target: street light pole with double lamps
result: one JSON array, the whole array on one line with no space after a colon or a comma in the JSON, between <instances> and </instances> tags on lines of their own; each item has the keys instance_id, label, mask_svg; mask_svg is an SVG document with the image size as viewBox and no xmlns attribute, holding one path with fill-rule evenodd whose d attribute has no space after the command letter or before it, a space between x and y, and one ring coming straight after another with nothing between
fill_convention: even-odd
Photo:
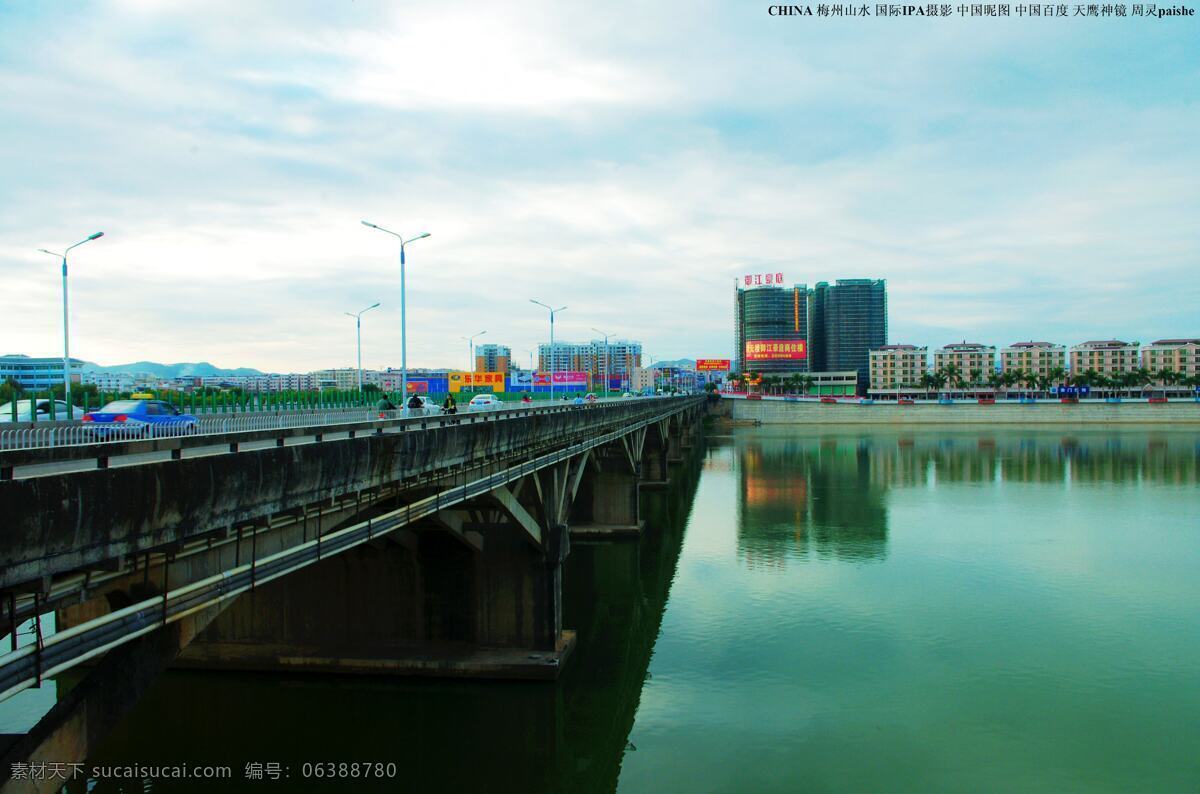
<instances>
[{"instance_id":1,"label":"street light pole with double lamps","mask_svg":"<svg viewBox=\"0 0 1200 794\"><path fill-rule=\"evenodd\" d=\"M74 414L71 400L70 387L69 337L68 302L68 265L67 254L74 248L103 236L105 232L96 232L85 239L70 246L61 254L44 249L37 249L41 252L60 258L61 262L63 293L63 322L64 352L63 361L64 397L67 407L67 419L74 419Z\"/></svg>"},{"instance_id":2,"label":"street light pole with double lamps","mask_svg":"<svg viewBox=\"0 0 1200 794\"><path fill-rule=\"evenodd\" d=\"M476 337L486 334L486 330L477 333L469 337L465 336L461 337L460 338L469 342L469 367L467 371L472 372L476 372L476 366L473 341Z\"/></svg>"},{"instance_id":3,"label":"street light pole with double lamps","mask_svg":"<svg viewBox=\"0 0 1200 794\"><path fill-rule=\"evenodd\" d=\"M400 280L402 349L402 384L401 396L402 404L401 408L402 412L407 410L407 369L406 346L406 306L405 283L405 246L413 241L429 237L430 233L426 232L406 240L402 235L364 220L363 225L388 234L400 240L400 266L401 276Z\"/></svg>"},{"instance_id":4,"label":"street light pole with double lamps","mask_svg":"<svg viewBox=\"0 0 1200 794\"><path fill-rule=\"evenodd\" d=\"M556 313L561 312L568 307L563 306L556 309L546 304L530 298L530 302L543 307L549 311L550 315L550 361L551 365L550 392L550 400L553 401L554 397L555 352L554 347L554 320Z\"/></svg>"},{"instance_id":5,"label":"street light pole with double lamps","mask_svg":"<svg viewBox=\"0 0 1200 794\"><path fill-rule=\"evenodd\" d=\"M604 337L605 351L605 364L604 368L605 372L605 398L609 397L610 371L610 357L608 340L609 334L593 326L592 330L600 334Z\"/></svg>"},{"instance_id":6,"label":"street light pole with double lamps","mask_svg":"<svg viewBox=\"0 0 1200 794\"><path fill-rule=\"evenodd\" d=\"M357 381L358 391L362 393L362 375L361 352L361 316L368 311L379 306L381 303L376 303L356 313L345 312L345 314L356 319L357 360Z\"/></svg>"}]
</instances>

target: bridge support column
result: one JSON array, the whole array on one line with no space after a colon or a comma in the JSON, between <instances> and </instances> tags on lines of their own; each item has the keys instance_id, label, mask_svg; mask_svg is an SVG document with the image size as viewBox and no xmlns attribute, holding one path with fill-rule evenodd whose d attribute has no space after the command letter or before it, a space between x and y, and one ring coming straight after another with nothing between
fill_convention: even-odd
<instances>
[{"instance_id":1,"label":"bridge support column","mask_svg":"<svg viewBox=\"0 0 1200 794\"><path fill-rule=\"evenodd\" d=\"M642 476L641 487L645 489L666 488L669 482L668 448L670 435L665 421L656 424L648 432L641 459L641 466Z\"/></svg>"},{"instance_id":2,"label":"bridge support column","mask_svg":"<svg viewBox=\"0 0 1200 794\"><path fill-rule=\"evenodd\" d=\"M594 451L573 516L570 532L573 538L589 539L621 537L637 537L645 526L640 514L638 476L640 467L635 454L645 435L645 431L640 431L623 444L612 444Z\"/></svg>"}]
</instances>

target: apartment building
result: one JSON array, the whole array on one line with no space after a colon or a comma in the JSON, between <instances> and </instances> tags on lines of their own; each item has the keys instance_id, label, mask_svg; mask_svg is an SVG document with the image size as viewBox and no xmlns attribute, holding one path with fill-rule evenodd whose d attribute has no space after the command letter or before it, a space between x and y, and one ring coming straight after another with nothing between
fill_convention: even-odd
<instances>
[{"instance_id":1,"label":"apartment building","mask_svg":"<svg viewBox=\"0 0 1200 794\"><path fill-rule=\"evenodd\" d=\"M917 386L928 367L928 348L908 344L891 344L872 349L869 353L870 389L893 389Z\"/></svg>"},{"instance_id":2,"label":"apartment building","mask_svg":"<svg viewBox=\"0 0 1200 794\"><path fill-rule=\"evenodd\" d=\"M1139 344L1135 342L1131 343L1117 340L1094 340L1081 343L1070 348L1070 369L1073 375L1092 370L1098 373L1109 375L1131 371L1139 367Z\"/></svg>"},{"instance_id":3,"label":"apartment building","mask_svg":"<svg viewBox=\"0 0 1200 794\"><path fill-rule=\"evenodd\" d=\"M970 381L972 373L978 370L980 379L985 379L995 372L996 354L996 347L980 343L964 342L948 344L934 352L934 370L942 370L952 366L957 369L963 381Z\"/></svg>"},{"instance_id":4,"label":"apartment building","mask_svg":"<svg viewBox=\"0 0 1200 794\"><path fill-rule=\"evenodd\" d=\"M1152 342L1141 350L1141 366L1155 373L1165 369L1180 373L1186 377L1195 377L1200 371L1200 338L1182 338L1178 339L1163 339Z\"/></svg>"},{"instance_id":5,"label":"apartment building","mask_svg":"<svg viewBox=\"0 0 1200 794\"><path fill-rule=\"evenodd\" d=\"M1066 370L1066 349L1064 345L1049 342L1035 341L1013 343L1001 351L1001 369L1007 372L1020 371L1045 376L1056 368Z\"/></svg>"}]
</instances>

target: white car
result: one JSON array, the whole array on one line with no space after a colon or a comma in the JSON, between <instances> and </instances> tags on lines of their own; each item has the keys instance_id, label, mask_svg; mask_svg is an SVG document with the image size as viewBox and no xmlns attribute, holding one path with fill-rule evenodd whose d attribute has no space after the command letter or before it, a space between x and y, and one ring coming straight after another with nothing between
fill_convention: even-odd
<instances>
[{"instance_id":1,"label":"white car","mask_svg":"<svg viewBox=\"0 0 1200 794\"><path fill-rule=\"evenodd\" d=\"M40 422L50 420L50 401L46 399L34 400L19 400L16 404L17 415L15 421L13 417L13 403L10 402L0 406L0 423L23 422L35 421ZM61 400L54 400L55 420L62 421L68 419L67 403ZM85 412L81 407L73 406L71 419L81 419ZM36 415L35 419L30 417L31 404L36 403L34 410Z\"/></svg>"},{"instance_id":2,"label":"white car","mask_svg":"<svg viewBox=\"0 0 1200 794\"><path fill-rule=\"evenodd\" d=\"M487 410L499 408L502 403L494 394L488 393L478 394L471 398L468 404L468 410L472 411Z\"/></svg>"},{"instance_id":3,"label":"white car","mask_svg":"<svg viewBox=\"0 0 1200 794\"><path fill-rule=\"evenodd\" d=\"M404 414L406 416L430 416L442 414L442 408L435 402L431 400L425 395L417 395L422 407L415 410L407 407L406 403Z\"/></svg>"}]
</instances>

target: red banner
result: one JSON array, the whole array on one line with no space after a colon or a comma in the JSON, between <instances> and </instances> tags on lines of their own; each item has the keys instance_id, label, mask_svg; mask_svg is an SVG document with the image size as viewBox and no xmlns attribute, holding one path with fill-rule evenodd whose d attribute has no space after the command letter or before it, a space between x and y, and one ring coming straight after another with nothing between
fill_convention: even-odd
<instances>
[{"instance_id":1,"label":"red banner","mask_svg":"<svg viewBox=\"0 0 1200 794\"><path fill-rule=\"evenodd\" d=\"M708 371L727 372L731 370L731 360L727 359L696 359L696 371Z\"/></svg>"},{"instance_id":2,"label":"red banner","mask_svg":"<svg viewBox=\"0 0 1200 794\"><path fill-rule=\"evenodd\" d=\"M805 340L756 340L745 342L745 361L754 361L805 360L807 355L806 344Z\"/></svg>"}]
</instances>

